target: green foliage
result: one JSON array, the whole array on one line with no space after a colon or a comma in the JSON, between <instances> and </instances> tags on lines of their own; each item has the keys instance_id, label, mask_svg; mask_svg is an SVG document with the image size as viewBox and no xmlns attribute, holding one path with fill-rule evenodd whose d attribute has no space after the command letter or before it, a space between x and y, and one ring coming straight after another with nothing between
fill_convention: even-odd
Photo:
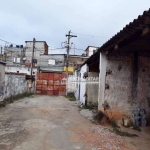
<instances>
[{"instance_id":1,"label":"green foliage","mask_svg":"<svg viewBox=\"0 0 150 150\"><path fill-rule=\"evenodd\" d=\"M93 108L93 106L89 105L85 106L83 106L83 109L87 109L92 110Z\"/></svg>"},{"instance_id":2,"label":"green foliage","mask_svg":"<svg viewBox=\"0 0 150 150\"><path fill-rule=\"evenodd\" d=\"M67 98L71 101L76 101L76 99L74 95L70 94L71 95L64 96Z\"/></svg>"},{"instance_id":3,"label":"green foliage","mask_svg":"<svg viewBox=\"0 0 150 150\"><path fill-rule=\"evenodd\" d=\"M70 101L76 101L76 98L69 98Z\"/></svg>"},{"instance_id":4,"label":"green foliage","mask_svg":"<svg viewBox=\"0 0 150 150\"><path fill-rule=\"evenodd\" d=\"M113 128L113 133L114 131L117 135L129 137L136 137L139 135L133 134L129 134L131 133L121 131L118 126L115 120L110 120L110 123Z\"/></svg>"},{"instance_id":5,"label":"green foliage","mask_svg":"<svg viewBox=\"0 0 150 150\"><path fill-rule=\"evenodd\" d=\"M131 137L137 137L139 136L135 134L131 134L127 132L124 132L118 129L119 128L114 128L113 131L114 132L118 135L122 136Z\"/></svg>"},{"instance_id":6,"label":"green foliage","mask_svg":"<svg viewBox=\"0 0 150 150\"><path fill-rule=\"evenodd\" d=\"M136 130L140 132L141 132L141 129L137 126L132 126L134 127L131 129Z\"/></svg>"},{"instance_id":7,"label":"green foliage","mask_svg":"<svg viewBox=\"0 0 150 150\"><path fill-rule=\"evenodd\" d=\"M0 107L5 107L6 105L7 104L3 101L1 102L0 103Z\"/></svg>"},{"instance_id":8,"label":"green foliage","mask_svg":"<svg viewBox=\"0 0 150 150\"><path fill-rule=\"evenodd\" d=\"M0 102L0 107L4 107L7 105L5 104L12 103L17 100L27 97L31 96L32 95L34 94L32 93L26 93L28 92L21 94L10 98L3 100L5 101Z\"/></svg>"},{"instance_id":9,"label":"green foliage","mask_svg":"<svg viewBox=\"0 0 150 150\"><path fill-rule=\"evenodd\" d=\"M110 123L113 128L118 128L118 126L115 120L112 119L111 121L110 119Z\"/></svg>"}]
</instances>

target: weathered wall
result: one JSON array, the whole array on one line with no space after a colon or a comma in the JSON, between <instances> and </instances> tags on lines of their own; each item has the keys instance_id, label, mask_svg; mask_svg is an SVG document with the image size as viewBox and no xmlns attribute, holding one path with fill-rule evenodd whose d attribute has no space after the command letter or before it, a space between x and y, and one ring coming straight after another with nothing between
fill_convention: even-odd
<instances>
[{"instance_id":1,"label":"weathered wall","mask_svg":"<svg viewBox=\"0 0 150 150\"><path fill-rule=\"evenodd\" d=\"M87 105L91 104L97 106L98 104L98 90L99 84L97 83L93 84L88 84L86 85L87 97ZM95 72L88 72L88 77L99 77L99 73Z\"/></svg>"},{"instance_id":2,"label":"weathered wall","mask_svg":"<svg viewBox=\"0 0 150 150\"><path fill-rule=\"evenodd\" d=\"M35 47L36 49L34 53L34 57L35 59L39 59L41 54L45 54L45 51L47 54L47 48L45 46L45 42L36 41L35 43ZM26 55L25 53L27 60L27 61L31 62L33 47L33 42L31 41L27 41L26 44Z\"/></svg>"},{"instance_id":3,"label":"weathered wall","mask_svg":"<svg viewBox=\"0 0 150 150\"><path fill-rule=\"evenodd\" d=\"M139 61L138 66L139 69L137 70L139 71L138 74L137 92L137 101L135 103L135 107L142 108L144 108L146 110L147 118L149 122L150 120L150 119L148 119L149 116L150 118L150 65L149 61L150 63L150 58L148 57L139 57L138 60Z\"/></svg>"},{"instance_id":4,"label":"weathered wall","mask_svg":"<svg viewBox=\"0 0 150 150\"><path fill-rule=\"evenodd\" d=\"M31 73L31 68L29 67L21 66L17 67L19 66L6 66L5 68L5 72L9 72L16 73L19 71L19 73L26 73L28 75L32 74ZM33 75L35 75L37 71L37 68L33 68Z\"/></svg>"},{"instance_id":5,"label":"weathered wall","mask_svg":"<svg viewBox=\"0 0 150 150\"><path fill-rule=\"evenodd\" d=\"M77 100L79 100L79 82L77 82L76 81L75 86L74 94ZM74 75L76 78L79 76L79 71L75 70Z\"/></svg>"},{"instance_id":6,"label":"weathered wall","mask_svg":"<svg viewBox=\"0 0 150 150\"><path fill-rule=\"evenodd\" d=\"M0 64L0 102L3 98L4 91L5 81L5 65L1 63Z\"/></svg>"},{"instance_id":7,"label":"weathered wall","mask_svg":"<svg viewBox=\"0 0 150 150\"><path fill-rule=\"evenodd\" d=\"M14 97L18 95L22 94L26 92L34 92L34 82L29 81L31 80L26 80L26 76L24 75L9 74L5 74L5 90L4 97L5 99L8 98Z\"/></svg>"},{"instance_id":8,"label":"weathered wall","mask_svg":"<svg viewBox=\"0 0 150 150\"><path fill-rule=\"evenodd\" d=\"M58 67L64 66L64 61L65 59L64 54L50 54L48 55L40 55L40 57L38 61L37 66L40 66L41 68L46 67L51 67L52 66L56 67L60 66ZM55 65L52 65L48 64L49 60L55 60Z\"/></svg>"},{"instance_id":9,"label":"weathered wall","mask_svg":"<svg viewBox=\"0 0 150 150\"><path fill-rule=\"evenodd\" d=\"M106 102L107 102L110 108L106 110L110 118L118 119L122 119L123 116L129 116L132 120L132 111L134 110L141 109L145 109L147 117L149 117L150 111L150 67L149 60L150 58L146 57L141 57L137 55L133 54L132 54L128 56L111 56L107 57L106 77L105 80L105 88L103 101L100 102L99 108L100 110L104 110L103 106L102 105Z\"/></svg>"},{"instance_id":10,"label":"weathered wall","mask_svg":"<svg viewBox=\"0 0 150 150\"><path fill-rule=\"evenodd\" d=\"M85 100L86 88L86 83L85 82L81 82L79 85L79 90L80 90L79 94L80 100L81 103L85 104ZM80 76L83 80L83 76L86 71L87 73L87 66L85 63L85 65L81 67L80 74Z\"/></svg>"},{"instance_id":11,"label":"weathered wall","mask_svg":"<svg viewBox=\"0 0 150 150\"><path fill-rule=\"evenodd\" d=\"M68 79L68 86L67 89L68 87L67 91L70 93L73 93L75 90L75 83L71 82L72 76L69 76ZM74 77L74 76L73 75L73 77Z\"/></svg>"},{"instance_id":12,"label":"weathered wall","mask_svg":"<svg viewBox=\"0 0 150 150\"><path fill-rule=\"evenodd\" d=\"M102 104L103 106L104 102L107 102L110 108L110 109L107 110L107 112L110 118L112 117L116 119L122 119L122 115L125 114L125 115L129 115L131 106L131 102L130 104L131 99L132 73L132 57L126 57L116 56L112 57L107 58L107 62L105 84L104 95L104 99L103 103L99 103L101 104L100 106L102 110Z\"/></svg>"},{"instance_id":13,"label":"weathered wall","mask_svg":"<svg viewBox=\"0 0 150 150\"><path fill-rule=\"evenodd\" d=\"M77 56L70 56L68 60L69 66L76 66L77 64L81 64L80 65L84 63L88 58L89 57ZM66 60L65 61L66 63Z\"/></svg>"},{"instance_id":14,"label":"weathered wall","mask_svg":"<svg viewBox=\"0 0 150 150\"><path fill-rule=\"evenodd\" d=\"M6 59L7 65L10 65L17 66L21 64L22 66L24 63L23 59L25 56L25 52L24 48L20 48L10 47L6 47L5 46L4 51L6 55ZM19 59L18 61L16 60Z\"/></svg>"}]
</instances>

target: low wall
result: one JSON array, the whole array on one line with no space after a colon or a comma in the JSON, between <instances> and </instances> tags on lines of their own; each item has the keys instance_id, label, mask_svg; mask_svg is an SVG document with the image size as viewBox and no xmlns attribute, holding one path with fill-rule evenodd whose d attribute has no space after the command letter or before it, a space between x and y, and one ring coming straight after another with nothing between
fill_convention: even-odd
<instances>
[{"instance_id":1,"label":"low wall","mask_svg":"<svg viewBox=\"0 0 150 150\"><path fill-rule=\"evenodd\" d=\"M23 94L27 92L34 93L34 82L30 80L26 80L26 75L24 74L5 74L5 85L3 95L1 99L2 102L4 99L8 99L16 96L19 95Z\"/></svg>"}]
</instances>

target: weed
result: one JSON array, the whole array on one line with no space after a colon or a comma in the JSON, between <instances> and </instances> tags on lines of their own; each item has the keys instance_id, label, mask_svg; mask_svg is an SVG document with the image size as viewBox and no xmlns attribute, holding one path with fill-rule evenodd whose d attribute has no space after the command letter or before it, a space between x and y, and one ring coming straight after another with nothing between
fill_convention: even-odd
<instances>
[{"instance_id":1,"label":"weed","mask_svg":"<svg viewBox=\"0 0 150 150\"><path fill-rule=\"evenodd\" d=\"M86 105L88 106L83 106L83 109L87 109L92 110L94 108L90 105Z\"/></svg>"},{"instance_id":2,"label":"weed","mask_svg":"<svg viewBox=\"0 0 150 150\"><path fill-rule=\"evenodd\" d=\"M119 129L117 128L119 128L115 120L111 119L113 120L110 120L110 123L113 128L113 133L114 131L117 135L129 137L135 137L139 135L133 134L131 134L127 132L124 132Z\"/></svg>"},{"instance_id":3,"label":"weed","mask_svg":"<svg viewBox=\"0 0 150 150\"><path fill-rule=\"evenodd\" d=\"M111 121L110 119L110 123L113 128L118 128L118 126L115 120L112 119Z\"/></svg>"},{"instance_id":4,"label":"weed","mask_svg":"<svg viewBox=\"0 0 150 150\"><path fill-rule=\"evenodd\" d=\"M74 95L68 95L64 97L68 98L70 101L76 101L76 99Z\"/></svg>"},{"instance_id":5,"label":"weed","mask_svg":"<svg viewBox=\"0 0 150 150\"><path fill-rule=\"evenodd\" d=\"M132 126L134 127L131 129L136 130L140 132L141 132L141 129L137 126Z\"/></svg>"},{"instance_id":6,"label":"weed","mask_svg":"<svg viewBox=\"0 0 150 150\"><path fill-rule=\"evenodd\" d=\"M13 103L15 101L12 99L11 98L10 103Z\"/></svg>"},{"instance_id":7,"label":"weed","mask_svg":"<svg viewBox=\"0 0 150 150\"><path fill-rule=\"evenodd\" d=\"M7 104L3 101L1 102L0 103L0 107L5 107L6 105Z\"/></svg>"},{"instance_id":8,"label":"weed","mask_svg":"<svg viewBox=\"0 0 150 150\"><path fill-rule=\"evenodd\" d=\"M76 101L76 98L69 98L70 101Z\"/></svg>"},{"instance_id":9,"label":"weed","mask_svg":"<svg viewBox=\"0 0 150 150\"><path fill-rule=\"evenodd\" d=\"M28 92L22 94L9 98L5 99L4 101L0 102L0 107L4 107L7 106L5 105L9 103L13 103L13 102L18 100L22 98L28 97L34 94L32 93L26 93Z\"/></svg>"},{"instance_id":10,"label":"weed","mask_svg":"<svg viewBox=\"0 0 150 150\"><path fill-rule=\"evenodd\" d=\"M113 131L114 132L118 135L122 136L133 137L137 137L139 136L135 134L131 134L127 132L124 132L118 129L119 128L114 128Z\"/></svg>"}]
</instances>

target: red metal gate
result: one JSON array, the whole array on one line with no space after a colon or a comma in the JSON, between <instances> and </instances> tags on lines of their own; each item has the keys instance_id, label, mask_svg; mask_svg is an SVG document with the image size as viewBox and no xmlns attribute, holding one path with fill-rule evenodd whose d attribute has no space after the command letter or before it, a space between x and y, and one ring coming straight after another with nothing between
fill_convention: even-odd
<instances>
[{"instance_id":1,"label":"red metal gate","mask_svg":"<svg viewBox=\"0 0 150 150\"><path fill-rule=\"evenodd\" d=\"M51 73L37 73L36 89L36 93L38 94L47 95L66 95L66 85L65 81L63 82L62 78L63 80L66 76L65 74Z\"/></svg>"}]
</instances>

